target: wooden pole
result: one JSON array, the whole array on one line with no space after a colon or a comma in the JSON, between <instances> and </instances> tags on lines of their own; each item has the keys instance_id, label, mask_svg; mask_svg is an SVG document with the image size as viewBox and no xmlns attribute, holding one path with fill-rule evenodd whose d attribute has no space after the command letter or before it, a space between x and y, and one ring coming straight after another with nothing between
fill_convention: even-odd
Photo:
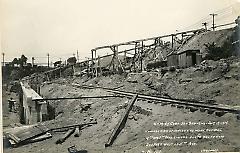
<instances>
[{"instance_id":1,"label":"wooden pole","mask_svg":"<svg viewBox=\"0 0 240 153\"><path fill-rule=\"evenodd\" d=\"M106 142L105 147L108 147L112 145L114 141L117 137L118 135L124 127L128 117L129 113L131 110L134 104L137 99L138 95L135 95L128 105L125 112L116 126L113 131L109 138L107 144Z\"/></svg>"},{"instance_id":2,"label":"wooden pole","mask_svg":"<svg viewBox=\"0 0 240 153\"><path fill-rule=\"evenodd\" d=\"M126 64L127 62L126 59L127 61L126 56L126 50L124 53L124 66L126 69Z\"/></svg>"},{"instance_id":3,"label":"wooden pole","mask_svg":"<svg viewBox=\"0 0 240 153\"><path fill-rule=\"evenodd\" d=\"M218 14L213 13L211 14L209 14L213 17L213 21L212 26L214 32L215 30L215 16Z\"/></svg>"},{"instance_id":4,"label":"wooden pole","mask_svg":"<svg viewBox=\"0 0 240 153\"><path fill-rule=\"evenodd\" d=\"M93 51L95 50L91 50L92 57L91 60L92 61L91 66L92 75L94 75L93 66L94 58Z\"/></svg>"},{"instance_id":5,"label":"wooden pole","mask_svg":"<svg viewBox=\"0 0 240 153\"><path fill-rule=\"evenodd\" d=\"M103 75L102 74L101 63L100 59L101 61L100 56L98 56L98 64L99 72L99 76Z\"/></svg>"},{"instance_id":6,"label":"wooden pole","mask_svg":"<svg viewBox=\"0 0 240 153\"><path fill-rule=\"evenodd\" d=\"M143 59L142 54L143 56L144 47L143 40L142 43L142 47L141 52L140 56L141 54L140 61L140 65L141 73L143 70L143 64L142 66L143 62Z\"/></svg>"},{"instance_id":7,"label":"wooden pole","mask_svg":"<svg viewBox=\"0 0 240 153\"><path fill-rule=\"evenodd\" d=\"M172 35L172 49L174 52L174 35Z\"/></svg>"}]
</instances>

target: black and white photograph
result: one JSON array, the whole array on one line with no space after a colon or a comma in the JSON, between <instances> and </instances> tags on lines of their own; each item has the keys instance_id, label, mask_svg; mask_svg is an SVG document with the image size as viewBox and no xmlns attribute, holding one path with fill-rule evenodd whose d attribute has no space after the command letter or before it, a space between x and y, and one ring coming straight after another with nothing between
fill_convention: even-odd
<instances>
[{"instance_id":1,"label":"black and white photograph","mask_svg":"<svg viewBox=\"0 0 240 153\"><path fill-rule=\"evenodd\" d=\"M240 0L90 0L86 1L80 0L0 0L1 93L0 118L0 152L5 153L240 153Z\"/></svg>"}]
</instances>

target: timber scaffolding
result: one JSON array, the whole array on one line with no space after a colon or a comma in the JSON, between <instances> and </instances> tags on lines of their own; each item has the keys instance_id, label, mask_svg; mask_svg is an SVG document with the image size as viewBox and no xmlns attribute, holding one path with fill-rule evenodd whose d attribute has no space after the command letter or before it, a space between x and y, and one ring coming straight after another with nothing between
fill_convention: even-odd
<instances>
[{"instance_id":1,"label":"timber scaffolding","mask_svg":"<svg viewBox=\"0 0 240 153\"><path fill-rule=\"evenodd\" d=\"M113 57L111 59L110 65L109 63L107 67L103 67L113 73L125 73L127 68L127 54L128 54L134 57L131 59L130 73L131 71L136 72L141 72L144 70L143 65L143 57L148 54L147 53L148 49L154 48L153 49L154 55L160 54L161 60L165 62L167 61L167 57L165 56L172 54L185 44L187 39L188 40L191 38L196 34L203 32L209 31L209 30L203 28L192 30L187 31L179 32L171 34L160 36L143 39L135 40L116 44L97 47L91 50L91 58L89 58L89 59L79 63L81 67L81 65L87 65L88 73L91 73L91 76L100 76L102 75L102 71L101 67L100 62L103 58L109 57ZM160 50L158 54L157 52L156 48L159 47L164 47L165 44L164 44L162 40L160 40L164 38L171 38L169 50L170 48L171 52L164 56L161 50ZM97 51L102 50L104 49L109 49L114 53L107 55L101 56L97 56ZM218 25L216 25L215 28L218 28L237 24L237 22L233 22L224 24ZM121 50L118 48L122 46L130 46L129 49L123 49ZM123 59L122 62L119 58L119 54L122 54L120 53L124 53ZM149 45L145 44L150 41L153 41L153 43ZM180 43L178 49L176 46L176 42ZM180 34L180 40L178 37ZM130 52L134 50L134 53ZM132 67L133 70L131 70ZM131 47L134 46L133 48Z\"/></svg>"},{"instance_id":2,"label":"timber scaffolding","mask_svg":"<svg viewBox=\"0 0 240 153\"><path fill-rule=\"evenodd\" d=\"M97 47L91 50L91 58L85 61L78 63L81 65L88 65L88 72L92 72L92 76L97 76L95 77L102 75L102 72L100 64L100 60L107 57L112 57L110 64L109 63L108 68L111 72L116 73L125 73L127 68L126 69L127 61L127 54L133 56L132 60L131 61L131 67L133 68L133 72L142 72L144 68L143 67L143 57L147 54L147 50L152 48L155 50L154 55L156 55L156 47L164 47L163 41L160 39L165 38L171 38L171 43L170 41L171 47L168 49L171 49L171 53L177 50L178 49L174 46L178 39L182 44L181 43L182 46L185 41L183 40L187 37L190 37L200 32L205 32L206 30L201 28L201 29L192 30L166 35L154 37L143 39L135 40L117 44L109 45L105 46ZM97 51L101 50L103 49L109 49L114 53L107 55L101 56L97 56ZM122 46L130 46L131 48L129 49L121 50L118 48ZM162 61L166 61L166 57L164 57L162 51L159 52L159 53L162 59ZM122 62L119 58L119 54L122 54L120 53L124 53L123 61ZM150 41L154 41L153 42L152 44L145 44ZM179 39L177 38L180 34L181 38Z\"/></svg>"}]
</instances>

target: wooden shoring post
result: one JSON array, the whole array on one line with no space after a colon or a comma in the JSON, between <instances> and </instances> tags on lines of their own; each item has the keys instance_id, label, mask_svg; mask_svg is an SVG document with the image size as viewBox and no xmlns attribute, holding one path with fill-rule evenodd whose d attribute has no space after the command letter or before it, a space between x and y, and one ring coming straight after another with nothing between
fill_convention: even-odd
<instances>
[{"instance_id":1,"label":"wooden shoring post","mask_svg":"<svg viewBox=\"0 0 240 153\"><path fill-rule=\"evenodd\" d=\"M117 56L117 59L119 63L120 67L122 70L122 72L125 72L125 70L119 58Z\"/></svg>"},{"instance_id":2,"label":"wooden shoring post","mask_svg":"<svg viewBox=\"0 0 240 153\"><path fill-rule=\"evenodd\" d=\"M89 77L90 67L90 61L88 59L87 64L87 70L88 68L87 74Z\"/></svg>"},{"instance_id":3,"label":"wooden shoring post","mask_svg":"<svg viewBox=\"0 0 240 153\"><path fill-rule=\"evenodd\" d=\"M94 64L93 66L94 60L94 53L93 55L94 50L91 50L92 57L91 60L92 63L91 64L92 78L94 74L94 69L93 71L94 66L93 68Z\"/></svg>"},{"instance_id":4,"label":"wooden shoring post","mask_svg":"<svg viewBox=\"0 0 240 153\"><path fill-rule=\"evenodd\" d=\"M40 86L41 82L40 84L40 78L38 73L37 76L37 91L40 96Z\"/></svg>"},{"instance_id":5,"label":"wooden shoring post","mask_svg":"<svg viewBox=\"0 0 240 153\"><path fill-rule=\"evenodd\" d=\"M111 63L113 68L113 72L115 73L116 72L116 68L117 64L116 66L117 52L117 46L112 46L109 48L113 51L113 55Z\"/></svg>"},{"instance_id":6,"label":"wooden shoring post","mask_svg":"<svg viewBox=\"0 0 240 153\"><path fill-rule=\"evenodd\" d=\"M142 73L143 70L143 64L142 66L143 62L143 56L144 48L144 44L142 40L141 44L142 42L141 46L142 44L141 51L140 57L141 55L140 60L140 67Z\"/></svg>"},{"instance_id":7,"label":"wooden shoring post","mask_svg":"<svg viewBox=\"0 0 240 153\"><path fill-rule=\"evenodd\" d=\"M126 54L127 51L124 51L124 67L126 68L127 59Z\"/></svg>"},{"instance_id":8,"label":"wooden shoring post","mask_svg":"<svg viewBox=\"0 0 240 153\"><path fill-rule=\"evenodd\" d=\"M117 64L116 59L117 61L117 55L118 57L117 52L117 47L116 46L112 47L114 48L114 57L113 61L114 67L114 71L116 72L118 67Z\"/></svg>"},{"instance_id":9,"label":"wooden shoring post","mask_svg":"<svg viewBox=\"0 0 240 153\"><path fill-rule=\"evenodd\" d=\"M134 73L136 70L136 62L135 64L137 53L137 46L138 48L137 44L139 43L135 42L135 51L134 49L135 53L134 51L133 63Z\"/></svg>"},{"instance_id":10,"label":"wooden shoring post","mask_svg":"<svg viewBox=\"0 0 240 153\"><path fill-rule=\"evenodd\" d=\"M174 35L172 33L172 49L174 52Z\"/></svg>"},{"instance_id":11,"label":"wooden shoring post","mask_svg":"<svg viewBox=\"0 0 240 153\"><path fill-rule=\"evenodd\" d=\"M94 51L95 55L94 59L95 67L95 76L98 77L98 73L97 66L98 68L97 59L97 55L96 50Z\"/></svg>"},{"instance_id":12,"label":"wooden shoring post","mask_svg":"<svg viewBox=\"0 0 240 153\"><path fill-rule=\"evenodd\" d=\"M99 55L97 60L98 62L99 73L98 71L98 76L101 76L102 75L101 64L100 60L100 56Z\"/></svg>"},{"instance_id":13,"label":"wooden shoring post","mask_svg":"<svg viewBox=\"0 0 240 153\"><path fill-rule=\"evenodd\" d=\"M155 47L154 45L155 48L160 45L160 38L159 37L155 39Z\"/></svg>"}]
</instances>

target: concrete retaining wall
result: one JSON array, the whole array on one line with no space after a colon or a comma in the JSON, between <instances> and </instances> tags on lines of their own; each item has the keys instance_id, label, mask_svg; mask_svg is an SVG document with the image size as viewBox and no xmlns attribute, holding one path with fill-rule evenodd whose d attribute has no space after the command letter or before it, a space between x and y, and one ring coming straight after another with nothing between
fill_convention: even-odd
<instances>
[{"instance_id":1,"label":"concrete retaining wall","mask_svg":"<svg viewBox=\"0 0 240 153\"><path fill-rule=\"evenodd\" d=\"M41 101L43 102L37 101L32 101L35 99L42 99L42 97L35 92L32 88L30 88L28 84L23 84L25 83L20 82L22 91L22 98L23 116L23 120L25 123L26 124L33 124L39 122L41 122L47 120L47 105L46 101Z\"/></svg>"}]
</instances>

